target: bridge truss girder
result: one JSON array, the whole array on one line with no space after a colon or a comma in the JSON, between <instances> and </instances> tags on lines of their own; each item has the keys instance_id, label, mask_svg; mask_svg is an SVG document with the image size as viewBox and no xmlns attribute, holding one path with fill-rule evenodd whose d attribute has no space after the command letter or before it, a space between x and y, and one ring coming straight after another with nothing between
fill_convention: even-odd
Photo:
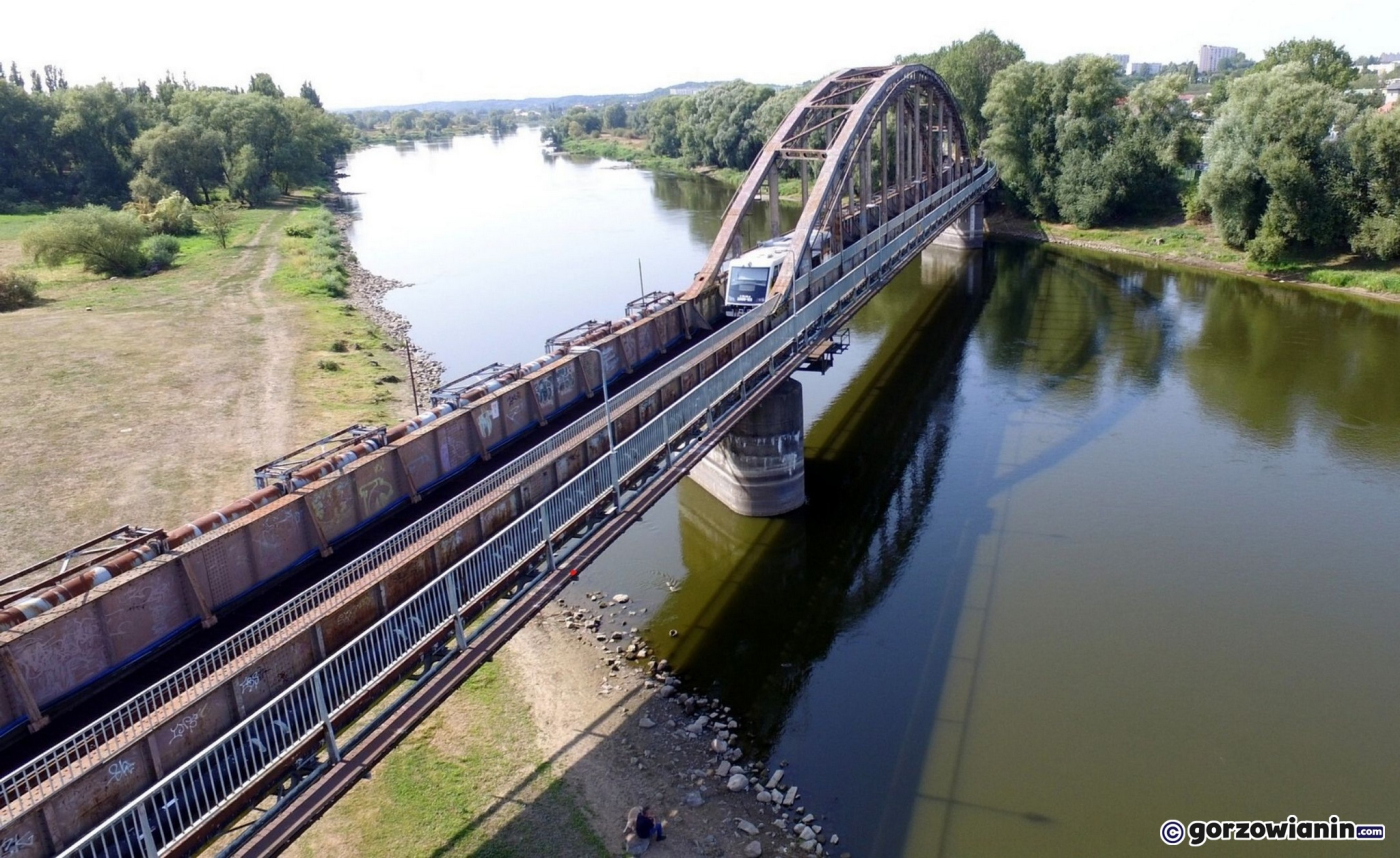
<instances>
[{"instance_id":1,"label":"bridge truss girder","mask_svg":"<svg viewBox=\"0 0 1400 858\"><path fill-rule=\"evenodd\" d=\"M975 164L956 102L943 79L922 64L848 69L834 73L817 84L792 109L762 149L727 210L706 261L682 297L696 299L719 291L725 261L744 253L742 225L754 207L767 197L770 234L779 236L779 180L783 172L796 172L801 183L802 212L794 233L791 256L768 294L785 294L811 264L814 246L821 253L838 253L846 241L863 237L872 227L974 170ZM805 294L786 304L793 309L805 302ZM821 165L813 177L812 163Z\"/></svg>"}]
</instances>

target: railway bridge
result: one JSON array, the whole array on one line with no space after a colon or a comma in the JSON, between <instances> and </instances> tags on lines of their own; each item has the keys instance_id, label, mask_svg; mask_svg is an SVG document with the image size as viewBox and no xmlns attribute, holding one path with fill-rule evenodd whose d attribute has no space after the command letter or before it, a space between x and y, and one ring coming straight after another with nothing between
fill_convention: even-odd
<instances>
[{"instance_id":1,"label":"railway bridge","mask_svg":"<svg viewBox=\"0 0 1400 858\"><path fill-rule=\"evenodd\" d=\"M258 469L256 492L177 528L118 532L106 550L60 556L36 583L13 589L0 605L0 732L26 759L0 777L0 847L6 855L157 856L189 853L250 812L255 818L224 854L275 854L688 472L737 508L800 503L801 438L792 439L793 397L782 390L795 370L825 359L837 331L930 242L979 243L982 199L998 179L993 166L973 158L952 96L939 76L920 65L847 69L823 79L795 106L761 152L728 209L706 262L687 289L643 296L616 322L588 322L548 340L545 354L530 363L487 367L432 392L432 408L394 427L353 426ZM765 210L777 265L760 295L737 302L729 275L745 256L742 225ZM132 680L173 646L222 630L215 644L154 683ZM227 633L240 611L288 580L302 582L294 596ZM778 236L779 182L800 187L802 214L791 236Z\"/></svg>"}]
</instances>

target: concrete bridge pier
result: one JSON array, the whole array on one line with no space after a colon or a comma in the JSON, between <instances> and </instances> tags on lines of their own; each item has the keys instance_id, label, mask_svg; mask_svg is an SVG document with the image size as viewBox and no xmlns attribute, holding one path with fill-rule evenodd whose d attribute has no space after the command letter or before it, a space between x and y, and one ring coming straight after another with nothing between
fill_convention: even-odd
<instances>
[{"instance_id":1,"label":"concrete bridge pier","mask_svg":"<svg viewBox=\"0 0 1400 858\"><path fill-rule=\"evenodd\" d=\"M789 377L740 421L692 471L690 477L737 514L755 517L772 517L793 511L805 503L805 484L802 386Z\"/></svg>"},{"instance_id":2,"label":"concrete bridge pier","mask_svg":"<svg viewBox=\"0 0 1400 858\"><path fill-rule=\"evenodd\" d=\"M984 242L984 202L979 200L967 210L965 214L936 237L932 243L936 246L963 249L977 249L982 247Z\"/></svg>"}]
</instances>

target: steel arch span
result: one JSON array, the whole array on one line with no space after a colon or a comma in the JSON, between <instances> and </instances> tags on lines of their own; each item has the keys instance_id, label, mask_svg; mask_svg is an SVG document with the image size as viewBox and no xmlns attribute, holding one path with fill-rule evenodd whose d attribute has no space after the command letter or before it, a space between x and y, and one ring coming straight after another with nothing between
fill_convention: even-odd
<instances>
[{"instance_id":1,"label":"steel arch span","mask_svg":"<svg viewBox=\"0 0 1400 858\"><path fill-rule=\"evenodd\" d=\"M786 294L794 282L816 264L837 254L890 218L972 175L979 165L972 153L956 102L943 79L926 66L914 64L846 69L824 78L796 104L761 151L728 208L705 263L681 297L692 300L703 315L713 319L723 314L726 263L744 253L742 224L766 198L771 237L779 237L779 179L785 177L799 179L803 209L793 234L788 259L768 289L768 298ZM810 298L805 289L782 306L794 311Z\"/></svg>"}]
</instances>

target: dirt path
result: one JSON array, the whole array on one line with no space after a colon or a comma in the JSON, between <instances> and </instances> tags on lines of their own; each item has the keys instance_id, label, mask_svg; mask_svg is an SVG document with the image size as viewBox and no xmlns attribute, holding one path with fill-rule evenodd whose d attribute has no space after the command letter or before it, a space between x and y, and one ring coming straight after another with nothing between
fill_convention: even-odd
<instances>
[{"instance_id":1,"label":"dirt path","mask_svg":"<svg viewBox=\"0 0 1400 858\"><path fill-rule=\"evenodd\" d=\"M237 421L238 445L252 449L259 448L286 451L295 447L293 403L295 397L294 366L301 344L293 332L295 323L289 318L290 308L274 301L270 294L271 280L281 261L274 243L266 252L264 264L242 293L251 307L251 314L262 318L262 342L259 350L258 373L252 389L260 391L260 395L248 398L243 404L244 418ZM270 224L263 224L250 244L261 248ZM245 256L245 268L252 262L253 254Z\"/></svg>"}]
</instances>

